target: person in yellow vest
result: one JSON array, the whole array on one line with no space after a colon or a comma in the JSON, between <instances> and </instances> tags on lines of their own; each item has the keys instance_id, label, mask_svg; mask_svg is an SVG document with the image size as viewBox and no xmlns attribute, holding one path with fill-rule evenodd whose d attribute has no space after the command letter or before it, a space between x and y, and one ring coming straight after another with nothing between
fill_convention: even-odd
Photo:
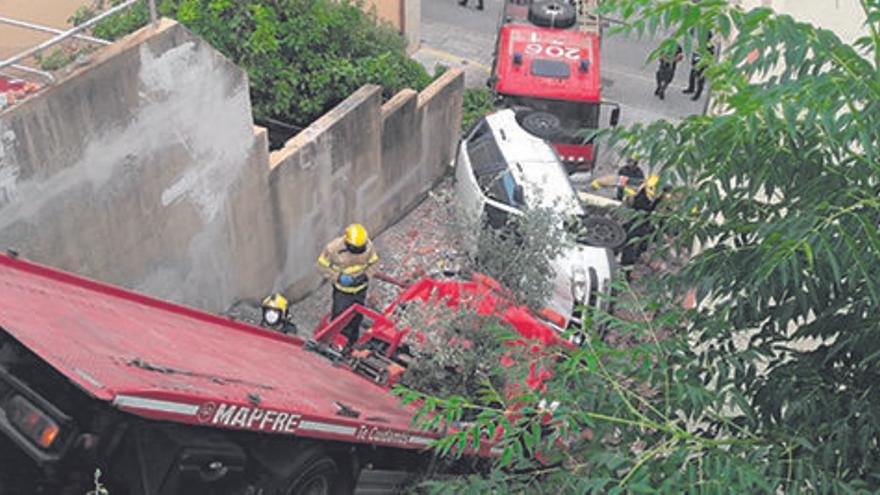
<instances>
[{"instance_id":1,"label":"person in yellow vest","mask_svg":"<svg viewBox=\"0 0 880 495\"><path fill-rule=\"evenodd\" d=\"M658 190L660 179L658 175L650 175L646 178L638 164L638 158L635 154L617 173L600 177L592 181L591 187L597 190L602 188L617 187L617 199L642 214L629 220L624 227L628 234L628 243L621 249L621 265L626 266L632 266L637 262L642 253L648 249L648 242L647 238L653 231L645 216L651 214L663 198L665 190Z\"/></svg>"},{"instance_id":2,"label":"person in yellow vest","mask_svg":"<svg viewBox=\"0 0 880 495\"><path fill-rule=\"evenodd\" d=\"M369 280L375 272L379 258L365 228L360 224L351 224L345 228L344 235L329 242L318 259L319 268L323 276L333 284L331 317L336 318L354 304L365 304ZM358 340L360 333L360 326L363 316L358 313L341 332L348 339L347 348L351 348Z\"/></svg>"}]
</instances>

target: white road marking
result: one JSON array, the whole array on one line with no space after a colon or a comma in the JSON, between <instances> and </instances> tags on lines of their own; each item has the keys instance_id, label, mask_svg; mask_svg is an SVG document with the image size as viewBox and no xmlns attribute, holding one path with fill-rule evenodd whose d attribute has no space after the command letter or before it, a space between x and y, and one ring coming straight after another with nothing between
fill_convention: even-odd
<instances>
[{"instance_id":1,"label":"white road marking","mask_svg":"<svg viewBox=\"0 0 880 495\"><path fill-rule=\"evenodd\" d=\"M424 45L417 51L420 51L451 62L462 63L466 65L471 66L486 72L487 73L491 73L491 68L488 66L479 62L447 51L429 47Z\"/></svg>"}]
</instances>

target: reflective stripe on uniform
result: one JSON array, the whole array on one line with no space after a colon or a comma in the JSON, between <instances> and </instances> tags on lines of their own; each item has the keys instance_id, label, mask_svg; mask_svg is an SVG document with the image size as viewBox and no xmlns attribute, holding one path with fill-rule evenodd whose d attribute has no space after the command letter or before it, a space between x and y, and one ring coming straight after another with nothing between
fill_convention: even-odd
<instances>
[{"instance_id":1,"label":"reflective stripe on uniform","mask_svg":"<svg viewBox=\"0 0 880 495\"><path fill-rule=\"evenodd\" d=\"M356 286L348 287L344 286L334 283L334 287L339 291L352 294L357 293L361 291L366 289L368 284L363 284Z\"/></svg>"},{"instance_id":2,"label":"reflective stripe on uniform","mask_svg":"<svg viewBox=\"0 0 880 495\"><path fill-rule=\"evenodd\" d=\"M364 271L368 268L368 265L353 265L348 267L342 268L340 272L347 274L352 274Z\"/></svg>"},{"instance_id":3,"label":"reflective stripe on uniform","mask_svg":"<svg viewBox=\"0 0 880 495\"><path fill-rule=\"evenodd\" d=\"M318 257L318 263L326 267L331 267L330 261L325 258L322 253L322 255Z\"/></svg>"}]
</instances>

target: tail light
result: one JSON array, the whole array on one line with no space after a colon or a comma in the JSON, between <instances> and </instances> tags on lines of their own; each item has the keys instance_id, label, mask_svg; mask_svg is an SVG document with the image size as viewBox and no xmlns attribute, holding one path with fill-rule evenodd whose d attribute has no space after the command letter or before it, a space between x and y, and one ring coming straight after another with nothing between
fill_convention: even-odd
<instances>
[{"instance_id":1,"label":"tail light","mask_svg":"<svg viewBox=\"0 0 880 495\"><path fill-rule=\"evenodd\" d=\"M7 402L5 409L9 422L38 446L44 449L49 449L54 443L60 432L58 424L28 400L21 396L15 396Z\"/></svg>"}]
</instances>

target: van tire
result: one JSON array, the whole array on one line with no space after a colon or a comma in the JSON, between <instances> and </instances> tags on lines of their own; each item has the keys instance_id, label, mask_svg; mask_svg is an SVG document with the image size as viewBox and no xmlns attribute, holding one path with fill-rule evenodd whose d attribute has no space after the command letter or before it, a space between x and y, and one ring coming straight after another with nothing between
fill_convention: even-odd
<instances>
[{"instance_id":1,"label":"van tire","mask_svg":"<svg viewBox=\"0 0 880 495\"><path fill-rule=\"evenodd\" d=\"M625 229L618 223L610 219L603 217L588 217L583 220L583 227L586 231L578 236L578 242L591 246L612 249L616 249L626 243L627 239L627 234Z\"/></svg>"},{"instance_id":2,"label":"van tire","mask_svg":"<svg viewBox=\"0 0 880 495\"><path fill-rule=\"evenodd\" d=\"M529 22L540 27L565 29L573 26L576 22L577 14L575 8L563 0L540 0L533 2L529 9L528 16Z\"/></svg>"},{"instance_id":3,"label":"van tire","mask_svg":"<svg viewBox=\"0 0 880 495\"><path fill-rule=\"evenodd\" d=\"M556 116L546 112L532 111L534 112L522 112L516 115L517 121L524 130L537 137L544 139L551 139L557 136L561 130L561 120Z\"/></svg>"}]
</instances>

